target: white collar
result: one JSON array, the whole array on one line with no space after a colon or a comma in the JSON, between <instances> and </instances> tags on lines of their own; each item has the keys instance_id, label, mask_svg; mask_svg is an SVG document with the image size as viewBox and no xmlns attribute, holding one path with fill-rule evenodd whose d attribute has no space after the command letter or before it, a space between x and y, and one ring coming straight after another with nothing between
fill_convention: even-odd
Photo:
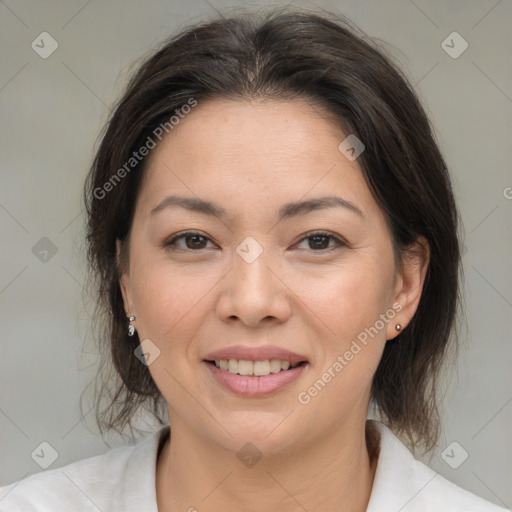
<instances>
[{"instance_id":1,"label":"white collar","mask_svg":"<svg viewBox=\"0 0 512 512\"><path fill-rule=\"evenodd\" d=\"M467 512L474 511L497 512L506 512L506 509L497 506L467 491L447 480L416 459L408 449L385 424L379 421L367 420L373 424L380 435L378 460L372 490L366 512ZM122 510L126 512L157 512L156 489L156 463L159 446L169 432L169 424L161 428L133 447L133 452L127 462L125 469L113 500L115 510Z\"/></svg>"}]
</instances>

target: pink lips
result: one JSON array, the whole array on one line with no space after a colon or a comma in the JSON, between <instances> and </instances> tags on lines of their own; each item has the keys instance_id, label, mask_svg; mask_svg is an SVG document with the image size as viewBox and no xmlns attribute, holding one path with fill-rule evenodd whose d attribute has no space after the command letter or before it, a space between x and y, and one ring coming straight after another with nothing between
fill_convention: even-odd
<instances>
[{"instance_id":1,"label":"pink lips","mask_svg":"<svg viewBox=\"0 0 512 512\"><path fill-rule=\"evenodd\" d=\"M208 362L209 361L235 359L239 360L260 361L275 359L289 361L292 365L308 361L304 356L274 346L256 347L249 347L236 346L219 350L209 354L203 361L217 382L234 393L246 397L263 397L277 392L298 378L308 365L304 363L294 368L265 376L243 376L223 370Z\"/></svg>"},{"instance_id":2,"label":"pink lips","mask_svg":"<svg viewBox=\"0 0 512 512\"><path fill-rule=\"evenodd\" d=\"M266 376L244 376L232 373L221 369L212 364L205 362L208 369L212 372L213 376L217 382L236 394L248 397L262 397L276 392L298 378L307 365L301 365L288 370Z\"/></svg>"}]
</instances>

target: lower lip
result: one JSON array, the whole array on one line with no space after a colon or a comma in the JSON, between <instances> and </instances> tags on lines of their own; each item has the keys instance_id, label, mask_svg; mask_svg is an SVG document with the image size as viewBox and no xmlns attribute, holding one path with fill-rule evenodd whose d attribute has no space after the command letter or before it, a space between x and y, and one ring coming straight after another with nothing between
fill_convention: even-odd
<instances>
[{"instance_id":1,"label":"lower lip","mask_svg":"<svg viewBox=\"0 0 512 512\"><path fill-rule=\"evenodd\" d=\"M223 370L208 362L204 362L212 373L217 382L236 394L247 397L260 397L270 395L280 390L298 378L307 365L307 363L288 370L266 376L244 376L236 374Z\"/></svg>"}]
</instances>

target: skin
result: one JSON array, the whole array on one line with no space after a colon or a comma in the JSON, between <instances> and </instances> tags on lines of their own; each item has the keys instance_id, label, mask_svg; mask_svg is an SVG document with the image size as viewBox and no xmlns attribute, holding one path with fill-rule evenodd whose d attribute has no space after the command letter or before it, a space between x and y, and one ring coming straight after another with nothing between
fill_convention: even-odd
<instances>
[{"instance_id":1,"label":"skin","mask_svg":"<svg viewBox=\"0 0 512 512\"><path fill-rule=\"evenodd\" d=\"M148 368L167 402L172 435L158 457L156 483L158 511L184 510L217 511L234 510L257 511L338 510L365 511L370 497L377 460L371 458L365 437L371 383L386 342L397 335L395 324L408 325L418 306L429 258L426 240L400 270L395 266L389 229L383 215L365 183L358 161L349 161L337 148L347 134L306 102L212 100L200 104L176 126L150 154L144 182L138 196L129 242L129 261L120 280L127 315L133 315L140 340L149 338L161 352ZM308 365L296 381L266 398L243 398L219 386L202 360L212 351L237 344L250 346L275 345L306 356ZM402 308L306 406L298 402L297 395L306 390L351 346L352 341L397 302ZM363 212L364 218L343 207L326 208L277 222L277 213L282 203L336 195L353 203ZM174 206L151 216L150 211L170 194L210 200L228 210L228 217L222 220ZM264 251L253 263L247 263L235 250L247 236L252 236ZM258 463L248 468L235 455L249 441L263 454ZM203 238L178 240L174 249L162 246L173 234L186 230L198 231ZM305 238L312 230L324 230L341 240Z\"/></svg>"}]
</instances>

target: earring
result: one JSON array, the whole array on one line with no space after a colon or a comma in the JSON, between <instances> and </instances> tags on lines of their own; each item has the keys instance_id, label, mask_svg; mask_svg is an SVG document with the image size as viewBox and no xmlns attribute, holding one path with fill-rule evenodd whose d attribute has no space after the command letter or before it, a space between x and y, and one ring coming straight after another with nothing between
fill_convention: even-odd
<instances>
[{"instance_id":1,"label":"earring","mask_svg":"<svg viewBox=\"0 0 512 512\"><path fill-rule=\"evenodd\" d=\"M400 324L396 324L395 328L397 331L401 331L402 330L402 326Z\"/></svg>"},{"instance_id":2,"label":"earring","mask_svg":"<svg viewBox=\"0 0 512 512\"><path fill-rule=\"evenodd\" d=\"M135 332L135 327L132 325L130 324L137 318L134 316L130 316L129 319L130 325L129 323L128 330L128 336L133 336Z\"/></svg>"}]
</instances>

